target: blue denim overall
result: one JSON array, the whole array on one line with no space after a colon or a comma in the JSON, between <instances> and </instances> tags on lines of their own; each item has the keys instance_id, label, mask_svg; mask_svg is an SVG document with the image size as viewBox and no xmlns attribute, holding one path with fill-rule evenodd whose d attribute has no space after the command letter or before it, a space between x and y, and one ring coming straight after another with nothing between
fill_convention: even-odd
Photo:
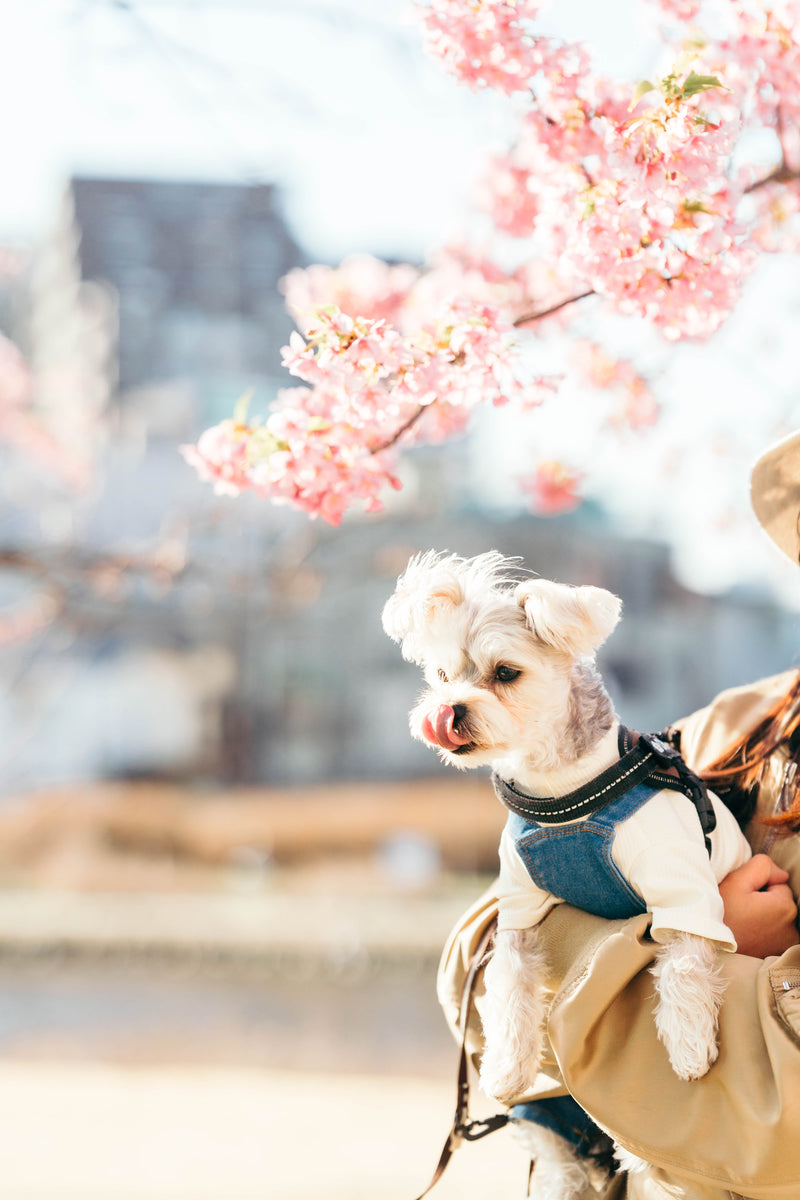
<instances>
[{"instance_id":1,"label":"blue denim overall","mask_svg":"<svg viewBox=\"0 0 800 1200\"><path fill-rule=\"evenodd\" d=\"M581 909L609 919L627 918L647 911L644 901L630 886L614 862L611 853L616 827L643 806L660 789L641 782L580 823L563 825L544 825L509 811L507 827L526 869L537 886ZM515 1105L510 1111L511 1121L530 1121L549 1129L566 1139L579 1155L586 1155L602 1134L590 1116L568 1095Z\"/></svg>"},{"instance_id":2,"label":"blue denim overall","mask_svg":"<svg viewBox=\"0 0 800 1200\"><path fill-rule=\"evenodd\" d=\"M543 824L509 811L506 828L532 880L538 887L583 910L608 919L622 919L646 912L646 906L624 877L611 856L616 828L645 804L660 788L641 782L581 822L563 825Z\"/></svg>"}]
</instances>

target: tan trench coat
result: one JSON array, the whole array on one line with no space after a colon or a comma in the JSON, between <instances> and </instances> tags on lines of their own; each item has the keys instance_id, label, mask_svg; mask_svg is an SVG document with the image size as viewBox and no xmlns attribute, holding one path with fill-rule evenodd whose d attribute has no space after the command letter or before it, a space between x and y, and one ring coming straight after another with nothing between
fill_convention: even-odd
<instances>
[{"instance_id":1,"label":"tan trench coat","mask_svg":"<svg viewBox=\"0 0 800 1200\"><path fill-rule=\"evenodd\" d=\"M732 1196L758 1200L800 1200L800 945L778 958L764 960L726 954L723 966L728 984L720 1020L720 1058L704 1079L688 1083L676 1078L655 1033L653 981L648 970L655 948L647 939L648 915L610 922L559 904L543 923L542 932L551 972L552 1003L548 1023L550 1050L533 1095L563 1094L565 1084L585 1109L623 1146L653 1166L643 1173L615 1179L608 1192L608 1200L723 1200ZM753 727L794 679L794 671L756 684L722 693L710 706L681 722L683 752L695 770L710 762L741 733ZM458 1037L460 991L466 963L497 908L491 890L463 917L444 948L437 988L447 1021ZM767 850L789 873L795 894L800 896L800 836L779 837ZM787 760L781 750L773 756L762 784L757 815L772 812ZM472 1017L467 1045L476 1063L481 1045L479 1022ZM754 820L747 831L756 851L763 849L764 827Z\"/></svg>"}]
</instances>

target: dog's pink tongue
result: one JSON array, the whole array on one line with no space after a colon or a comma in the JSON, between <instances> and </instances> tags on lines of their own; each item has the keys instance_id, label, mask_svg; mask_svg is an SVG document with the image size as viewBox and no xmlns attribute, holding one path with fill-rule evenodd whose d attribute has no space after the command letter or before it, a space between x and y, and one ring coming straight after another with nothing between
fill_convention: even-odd
<instances>
[{"instance_id":1,"label":"dog's pink tongue","mask_svg":"<svg viewBox=\"0 0 800 1200\"><path fill-rule=\"evenodd\" d=\"M424 716L422 724L422 731L427 740L438 745L447 750L453 751L467 744L469 740L454 729L455 715L453 708L447 705L441 705Z\"/></svg>"}]
</instances>

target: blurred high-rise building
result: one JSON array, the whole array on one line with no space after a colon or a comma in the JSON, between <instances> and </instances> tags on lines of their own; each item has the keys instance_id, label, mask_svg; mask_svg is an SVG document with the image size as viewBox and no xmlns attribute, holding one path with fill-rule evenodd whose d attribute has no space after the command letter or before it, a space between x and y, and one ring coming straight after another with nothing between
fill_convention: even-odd
<instances>
[{"instance_id":1,"label":"blurred high-rise building","mask_svg":"<svg viewBox=\"0 0 800 1200\"><path fill-rule=\"evenodd\" d=\"M280 351L292 327L277 286L283 274L301 262L301 254L281 211L279 192L274 186L164 181L77 178L69 185L80 279L112 287L119 314L118 361L119 402L122 410L138 411L146 418L151 436L173 432L183 423L196 427L176 430L187 435L230 414L233 398L251 388L265 406L281 382Z\"/></svg>"}]
</instances>

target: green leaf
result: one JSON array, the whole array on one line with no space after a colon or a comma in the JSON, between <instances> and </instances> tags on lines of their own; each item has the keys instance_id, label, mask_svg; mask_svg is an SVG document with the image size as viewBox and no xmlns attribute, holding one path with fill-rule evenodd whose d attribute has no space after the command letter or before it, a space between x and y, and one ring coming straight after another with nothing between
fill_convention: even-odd
<instances>
[{"instance_id":1,"label":"green leaf","mask_svg":"<svg viewBox=\"0 0 800 1200\"><path fill-rule=\"evenodd\" d=\"M657 85L647 80L643 80L638 83L634 90L630 106L631 110L645 94L652 91L657 90Z\"/></svg>"},{"instance_id":2,"label":"green leaf","mask_svg":"<svg viewBox=\"0 0 800 1200\"><path fill-rule=\"evenodd\" d=\"M267 429L260 427L253 431L249 445L250 457L254 460L270 457L274 452L285 451L289 449L289 443L282 439L278 438Z\"/></svg>"},{"instance_id":3,"label":"green leaf","mask_svg":"<svg viewBox=\"0 0 800 1200\"><path fill-rule=\"evenodd\" d=\"M238 425L246 425L249 407L251 401L254 394L252 387L242 394L237 401L234 409L233 418L234 422Z\"/></svg>"},{"instance_id":4,"label":"green leaf","mask_svg":"<svg viewBox=\"0 0 800 1200\"><path fill-rule=\"evenodd\" d=\"M681 89L681 93L684 97L688 97L716 87L725 87L716 76L699 75L692 71L686 79Z\"/></svg>"},{"instance_id":5,"label":"green leaf","mask_svg":"<svg viewBox=\"0 0 800 1200\"><path fill-rule=\"evenodd\" d=\"M666 100L674 99L682 93L677 83L677 76L674 71L659 81L659 89Z\"/></svg>"}]
</instances>

